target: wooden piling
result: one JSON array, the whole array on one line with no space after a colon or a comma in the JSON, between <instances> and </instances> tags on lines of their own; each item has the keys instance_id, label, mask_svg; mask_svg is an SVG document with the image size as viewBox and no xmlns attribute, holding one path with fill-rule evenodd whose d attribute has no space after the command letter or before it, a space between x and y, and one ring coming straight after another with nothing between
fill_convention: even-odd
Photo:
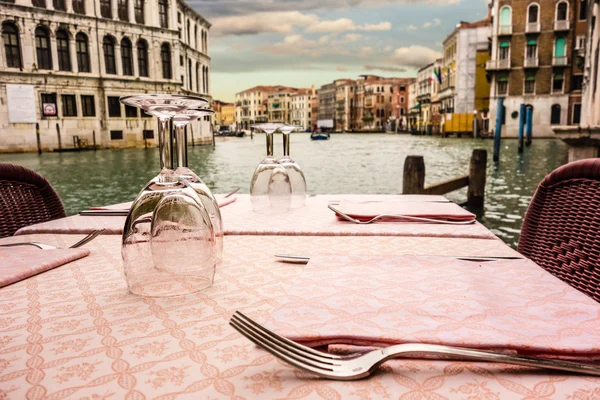
<instances>
[{"instance_id":1,"label":"wooden piling","mask_svg":"<svg viewBox=\"0 0 600 400\"><path fill-rule=\"evenodd\" d=\"M58 123L56 123L56 128L58 140L58 147L60 151L62 148L62 141L60 131L60 127Z\"/></svg>"},{"instance_id":2,"label":"wooden piling","mask_svg":"<svg viewBox=\"0 0 600 400\"><path fill-rule=\"evenodd\" d=\"M519 119L518 141L518 153L523 153L524 139L525 117L525 104L520 104Z\"/></svg>"},{"instance_id":3,"label":"wooden piling","mask_svg":"<svg viewBox=\"0 0 600 400\"><path fill-rule=\"evenodd\" d=\"M94 129L93 132L93 147L95 152L97 150L96 141L96 134Z\"/></svg>"},{"instance_id":4,"label":"wooden piling","mask_svg":"<svg viewBox=\"0 0 600 400\"><path fill-rule=\"evenodd\" d=\"M418 194L423 193L425 177L425 165L423 156L407 156L404 164L403 179L403 194Z\"/></svg>"},{"instance_id":5,"label":"wooden piling","mask_svg":"<svg viewBox=\"0 0 600 400\"><path fill-rule=\"evenodd\" d=\"M469 174L443 182L426 187L424 186L425 176L425 166L423 156L408 156L405 161L403 175L403 183L402 194L416 194L441 195L458 190L467 186L467 205L482 206L484 201L486 179L487 157L487 150L483 149L475 149L472 153L469 166Z\"/></svg>"},{"instance_id":6,"label":"wooden piling","mask_svg":"<svg viewBox=\"0 0 600 400\"><path fill-rule=\"evenodd\" d=\"M38 154L42 154L41 141L40 134L40 130L39 123L36 123L36 137Z\"/></svg>"},{"instance_id":7,"label":"wooden piling","mask_svg":"<svg viewBox=\"0 0 600 400\"><path fill-rule=\"evenodd\" d=\"M495 133L494 140L494 146L493 161L498 163L499 159L501 139L502 124L504 117L504 98L500 96L497 100L496 121Z\"/></svg>"},{"instance_id":8,"label":"wooden piling","mask_svg":"<svg viewBox=\"0 0 600 400\"><path fill-rule=\"evenodd\" d=\"M487 157L487 150L483 149L474 149L470 160L469 175L469 180L467 196L467 204L475 206L483 206L484 202L484 198L486 181Z\"/></svg>"}]
</instances>

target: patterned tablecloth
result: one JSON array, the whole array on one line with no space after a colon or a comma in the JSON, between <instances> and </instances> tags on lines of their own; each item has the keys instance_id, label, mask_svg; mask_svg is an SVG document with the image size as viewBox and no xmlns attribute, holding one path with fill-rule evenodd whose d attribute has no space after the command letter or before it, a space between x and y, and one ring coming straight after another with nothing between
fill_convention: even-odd
<instances>
[{"instance_id":1,"label":"patterned tablecloth","mask_svg":"<svg viewBox=\"0 0 600 400\"><path fill-rule=\"evenodd\" d=\"M496 239L495 235L478 222L471 225L458 226L454 225L398 222L386 222L363 225L337 220L334 213L327 208L328 204L338 202L342 199L368 201L393 200L421 202L425 210L428 202L449 201L441 196L431 196L417 195L403 196L381 195L319 195L308 198L306 207L275 215L253 213L249 195L238 195L237 201L221 209L225 234L230 235L335 236L412 236ZM96 229L105 228L105 234L122 234L125 217L105 216L81 216L78 215L21 228L16 234L65 233L86 234Z\"/></svg>"},{"instance_id":2,"label":"patterned tablecloth","mask_svg":"<svg viewBox=\"0 0 600 400\"><path fill-rule=\"evenodd\" d=\"M120 239L116 236L101 236L87 245L91 252L90 256L4 288L0 289L0 398L59 399L70 397L92 399L258 398L391 399L514 399L597 399L600 395L600 379L493 364L415 360L395 360L384 365L380 374L358 382L338 382L315 379L278 361L240 336L226 323L236 309L261 322L265 321L305 266L275 262L272 254L279 252L316 254L324 250L340 253L387 254L411 253L453 255L458 251L471 254L499 255L512 252L498 240L380 237L294 237L238 236L225 238L225 262L218 270L214 285L206 291L190 296L164 299L136 297L128 293L121 274ZM34 235L1 239L0 243L30 240L66 247L79 239L76 235ZM527 293L531 300L557 309L557 322L563 313L578 313L558 298L537 298L534 293Z\"/></svg>"}]
</instances>

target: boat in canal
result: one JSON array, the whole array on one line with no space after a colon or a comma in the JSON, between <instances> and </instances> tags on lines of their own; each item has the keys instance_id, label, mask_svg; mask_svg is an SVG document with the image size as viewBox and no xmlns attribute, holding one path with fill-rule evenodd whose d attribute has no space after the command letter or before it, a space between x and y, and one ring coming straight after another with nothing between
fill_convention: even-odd
<instances>
[{"instance_id":1,"label":"boat in canal","mask_svg":"<svg viewBox=\"0 0 600 400\"><path fill-rule=\"evenodd\" d=\"M330 134L328 133L323 133L313 132L310 137L312 141L313 140L329 140L330 138Z\"/></svg>"}]
</instances>

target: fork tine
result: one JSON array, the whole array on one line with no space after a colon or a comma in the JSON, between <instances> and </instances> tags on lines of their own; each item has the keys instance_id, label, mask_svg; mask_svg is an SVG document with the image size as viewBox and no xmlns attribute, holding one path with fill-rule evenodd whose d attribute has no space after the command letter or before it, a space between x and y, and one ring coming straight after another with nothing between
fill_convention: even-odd
<instances>
[{"instance_id":1,"label":"fork tine","mask_svg":"<svg viewBox=\"0 0 600 400\"><path fill-rule=\"evenodd\" d=\"M242 326L238 324L239 320L235 321L231 320L229 323L234 329L260 347L274 356L300 369L323 376L331 377L335 374L331 366L318 366L294 356L282 348L267 341L262 340L253 333Z\"/></svg>"},{"instance_id":2,"label":"fork tine","mask_svg":"<svg viewBox=\"0 0 600 400\"><path fill-rule=\"evenodd\" d=\"M234 323L238 326L240 326L253 335L264 343L265 341L285 353L301 362L311 363L314 366L328 369L340 365L340 360L332 360L327 358L315 356L311 354L300 351L277 340L276 336L265 335L262 331L260 331L248 324L238 318L233 317L230 321L230 323Z\"/></svg>"},{"instance_id":3,"label":"fork tine","mask_svg":"<svg viewBox=\"0 0 600 400\"><path fill-rule=\"evenodd\" d=\"M78 248L94 239L104 231L104 227L103 229L96 230L89 234L78 242L71 246L69 247L72 248Z\"/></svg>"},{"instance_id":4,"label":"fork tine","mask_svg":"<svg viewBox=\"0 0 600 400\"><path fill-rule=\"evenodd\" d=\"M284 337L280 336L264 327L245 315L239 311L235 311L234 318L237 314L238 317L243 319L246 323L252 326L273 338L286 345L292 347L297 350L302 352L307 353L314 357L315 356L327 360L342 360L343 358L339 356L335 355L328 354L323 352L317 351L309 347L301 345Z\"/></svg>"}]
</instances>

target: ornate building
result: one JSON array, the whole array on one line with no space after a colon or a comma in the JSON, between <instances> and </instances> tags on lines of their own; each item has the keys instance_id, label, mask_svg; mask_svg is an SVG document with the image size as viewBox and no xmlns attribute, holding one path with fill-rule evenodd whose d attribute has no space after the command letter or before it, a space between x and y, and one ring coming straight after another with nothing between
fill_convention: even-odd
<instances>
[{"instance_id":1,"label":"ornate building","mask_svg":"<svg viewBox=\"0 0 600 400\"><path fill-rule=\"evenodd\" d=\"M105 148L132 147L156 144L156 120L118 102L120 96L138 93L179 93L209 96L210 59L208 55L210 23L180 0L4 0L0 9L3 51L0 56L0 151L34 151L38 148L35 123L39 123L39 147L43 150L89 146L93 143ZM197 143L211 143L210 118L191 124L188 129Z\"/></svg>"}]
</instances>

